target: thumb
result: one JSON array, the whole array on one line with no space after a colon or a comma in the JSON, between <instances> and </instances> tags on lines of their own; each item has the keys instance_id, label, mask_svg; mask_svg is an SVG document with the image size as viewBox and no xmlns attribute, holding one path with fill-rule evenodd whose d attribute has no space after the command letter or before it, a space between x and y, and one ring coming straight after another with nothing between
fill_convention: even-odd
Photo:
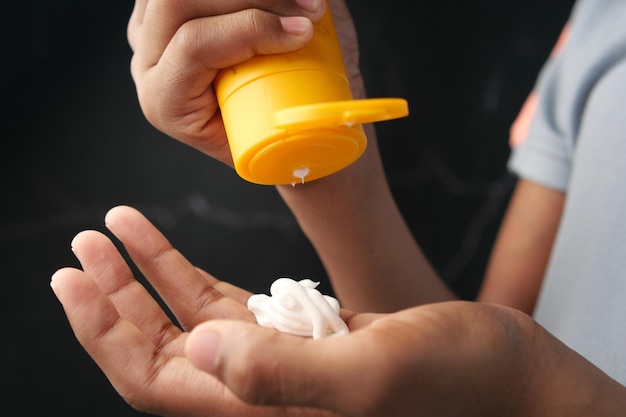
<instances>
[{"instance_id":1,"label":"thumb","mask_svg":"<svg viewBox=\"0 0 626 417\"><path fill-rule=\"evenodd\" d=\"M353 335L317 340L284 334L274 330L239 321L213 320L197 326L190 334L186 343L186 354L191 363L196 367L215 376L242 400L249 403L259 405L306 406L342 411L342 406L351 402L350 397L355 393L355 382L364 382L362 355L368 353L359 347L359 360L354 360L355 354L349 345L354 345Z\"/></svg>"}]
</instances>

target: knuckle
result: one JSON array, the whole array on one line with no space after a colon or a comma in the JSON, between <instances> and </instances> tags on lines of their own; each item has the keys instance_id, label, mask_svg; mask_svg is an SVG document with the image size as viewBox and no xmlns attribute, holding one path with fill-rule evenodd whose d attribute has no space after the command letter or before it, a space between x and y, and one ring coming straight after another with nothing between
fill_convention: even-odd
<instances>
[{"instance_id":1,"label":"knuckle","mask_svg":"<svg viewBox=\"0 0 626 417\"><path fill-rule=\"evenodd\" d=\"M158 101L151 99L150 85L146 71L142 67L141 58L138 54L134 54L131 59L130 68L131 76L135 85L136 94L139 105L144 116L152 125L156 126L157 122L157 105Z\"/></svg>"},{"instance_id":2,"label":"knuckle","mask_svg":"<svg viewBox=\"0 0 626 417\"><path fill-rule=\"evenodd\" d=\"M269 385L271 387L271 382L266 380L267 365L261 364L257 357L258 356L253 349L246 348L244 352L240 352L236 361L231 364L228 377L228 385L234 388L234 390L241 399L248 403L261 405L270 402L266 391Z\"/></svg>"},{"instance_id":3,"label":"knuckle","mask_svg":"<svg viewBox=\"0 0 626 417\"><path fill-rule=\"evenodd\" d=\"M279 403L283 395L281 373L278 358L272 358L264 354L263 346L271 346L266 339L262 343L242 333L242 340L248 340L252 342L237 347L236 354L231 357L228 364L228 368L224 374L226 384L245 402L256 405L271 405Z\"/></svg>"},{"instance_id":4,"label":"knuckle","mask_svg":"<svg viewBox=\"0 0 626 417\"><path fill-rule=\"evenodd\" d=\"M201 23L199 20L192 20L186 22L179 27L170 42L168 49L173 49L183 56L195 57L198 53L203 51L202 45L214 43L211 40L216 31L208 31L202 30Z\"/></svg>"},{"instance_id":5,"label":"knuckle","mask_svg":"<svg viewBox=\"0 0 626 417\"><path fill-rule=\"evenodd\" d=\"M240 23L245 34L245 38L251 42L253 50L258 54L275 52L271 48L270 44L279 40L283 32L277 16L258 9L250 9L245 12L240 14Z\"/></svg>"}]
</instances>

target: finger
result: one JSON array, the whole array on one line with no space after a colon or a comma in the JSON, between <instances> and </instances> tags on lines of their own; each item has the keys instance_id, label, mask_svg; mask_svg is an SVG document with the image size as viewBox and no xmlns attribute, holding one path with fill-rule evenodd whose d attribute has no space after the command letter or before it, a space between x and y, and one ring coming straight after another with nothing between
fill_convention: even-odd
<instances>
[{"instance_id":1,"label":"finger","mask_svg":"<svg viewBox=\"0 0 626 417\"><path fill-rule=\"evenodd\" d=\"M159 305L148 292L134 277L130 269L120 253L108 237L97 231L85 231L78 234L72 241L72 249L79 260L86 274L91 277L111 300L121 315L139 328L154 345L161 346L167 346L169 341L179 336L180 330L170 320ZM170 352L175 355L181 352Z\"/></svg>"},{"instance_id":2,"label":"finger","mask_svg":"<svg viewBox=\"0 0 626 417\"><path fill-rule=\"evenodd\" d=\"M280 17L264 11L254 9L221 16L214 16L185 22L176 32L159 58L170 60L181 59L188 64L202 65L214 70L225 68L247 60L257 55L275 54L294 51L303 47L311 38L313 34L313 24L308 18L299 16L288 16ZM145 62L148 67L156 65L155 60L149 60ZM149 59L149 54L144 58Z\"/></svg>"},{"instance_id":3,"label":"finger","mask_svg":"<svg viewBox=\"0 0 626 417\"><path fill-rule=\"evenodd\" d=\"M229 321L214 321L204 323L193 330L188 337L185 350L188 358L194 366L215 376L246 402L257 405L312 406L352 415L363 399L375 373L371 366L364 373L364 364L383 363L368 332L356 332L346 336L316 340L283 334L273 330L241 322Z\"/></svg>"},{"instance_id":4,"label":"finger","mask_svg":"<svg viewBox=\"0 0 626 417\"><path fill-rule=\"evenodd\" d=\"M226 413L223 415L247 415L252 412L242 404L232 399L230 393L213 378L193 369L184 358L162 355L137 327L120 316L111 302L90 277L82 271L71 268L64 268L54 274L50 284L63 307L73 330L80 343L105 374L115 388L134 408L162 415L172 415L176 414L197 415L204 413L217 415L225 410L233 409L233 414Z\"/></svg>"},{"instance_id":5,"label":"finger","mask_svg":"<svg viewBox=\"0 0 626 417\"><path fill-rule=\"evenodd\" d=\"M107 227L121 240L132 259L147 279L167 304L185 329L190 329L202 321L218 318L227 318L254 321L253 315L240 303L223 295L191 264L179 252L173 248L167 239L138 211L128 206L120 206L110 210L107 214L105 220Z\"/></svg>"},{"instance_id":6,"label":"finger","mask_svg":"<svg viewBox=\"0 0 626 417\"><path fill-rule=\"evenodd\" d=\"M160 66L147 73L140 62L141 54L136 52L131 59L131 72L135 85L140 106L147 120L160 131L232 167L233 163L216 97L211 87L216 71L196 62L192 62L185 57L183 50L172 54L171 59L164 59Z\"/></svg>"},{"instance_id":7,"label":"finger","mask_svg":"<svg viewBox=\"0 0 626 417\"><path fill-rule=\"evenodd\" d=\"M135 50L137 45L139 33L140 28L143 22L143 19L147 5L147 0L136 0L128 25L127 30L127 36L130 46L133 51Z\"/></svg>"},{"instance_id":8,"label":"finger","mask_svg":"<svg viewBox=\"0 0 626 417\"><path fill-rule=\"evenodd\" d=\"M113 304L89 276L82 271L71 268L64 268L54 274L51 281L51 286L62 305L73 330L80 343L116 386L124 386L130 381L143 381L146 375L154 375L158 372L155 370L163 365L155 356L155 347L145 335L131 323L120 316ZM117 373L120 368L123 372ZM127 348L132 345L132 349Z\"/></svg>"},{"instance_id":9,"label":"finger","mask_svg":"<svg viewBox=\"0 0 626 417\"><path fill-rule=\"evenodd\" d=\"M211 285L223 295L236 301L241 305L246 306L248 300L252 293L248 291L224 281L220 281L218 280L210 274L203 270L198 268L198 272L202 275L204 279L208 281L210 285Z\"/></svg>"},{"instance_id":10,"label":"finger","mask_svg":"<svg viewBox=\"0 0 626 417\"><path fill-rule=\"evenodd\" d=\"M220 0L214 1L188 0L184 2L184 7L181 7L181 2L173 2L166 0L150 0L143 19L144 28L142 38L144 43L146 64L155 65L159 60L161 55L174 36L185 23L201 19L205 17L235 14L242 11L252 12L257 11L262 11L280 16L302 16L315 20L321 18L325 9L325 2L318 0L304 1L299 3L306 5L306 9L300 6L293 0L280 0L269 2L262 0ZM201 35L206 35L212 32L208 31ZM219 29L228 29L224 25Z\"/></svg>"}]
</instances>

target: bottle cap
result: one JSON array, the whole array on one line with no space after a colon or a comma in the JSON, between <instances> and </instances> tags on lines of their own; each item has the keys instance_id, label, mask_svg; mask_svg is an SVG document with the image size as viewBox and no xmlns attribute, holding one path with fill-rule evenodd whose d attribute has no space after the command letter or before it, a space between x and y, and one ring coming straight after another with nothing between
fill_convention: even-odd
<instances>
[{"instance_id":1,"label":"bottle cap","mask_svg":"<svg viewBox=\"0 0 626 417\"><path fill-rule=\"evenodd\" d=\"M406 100L399 98L377 98L374 99L350 100L303 105L278 110L273 113L273 128L281 133L275 134L271 141L267 141L264 146L257 148L248 157L237 161L236 167L240 176L250 181L261 184L294 184L308 182L334 173L348 166L358 159L366 149L367 141L361 124L400 118L408 115L408 105Z\"/></svg>"}]
</instances>

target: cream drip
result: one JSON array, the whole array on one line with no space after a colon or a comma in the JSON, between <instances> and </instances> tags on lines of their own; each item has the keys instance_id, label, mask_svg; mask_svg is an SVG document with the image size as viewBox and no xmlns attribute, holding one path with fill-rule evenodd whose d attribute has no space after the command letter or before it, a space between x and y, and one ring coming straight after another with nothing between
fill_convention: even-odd
<instances>
[{"instance_id":1,"label":"cream drip","mask_svg":"<svg viewBox=\"0 0 626 417\"><path fill-rule=\"evenodd\" d=\"M316 289L319 283L307 279L296 281L289 278L279 278L270 287L270 296L263 294L255 294L248 299L247 307L254 314L259 325L276 329L282 332L302 336L306 336L318 339L330 336L345 335L350 331L339 315L340 307L338 300L330 296L323 295Z\"/></svg>"},{"instance_id":2,"label":"cream drip","mask_svg":"<svg viewBox=\"0 0 626 417\"><path fill-rule=\"evenodd\" d=\"M295 169L292 174L295 177L301 180L301 184L305 184L305 177L310 173L310 169L306 167L300 167L302 168ZM291 185L295 186L295 182Z\"/></svg>"}]
</instances>

